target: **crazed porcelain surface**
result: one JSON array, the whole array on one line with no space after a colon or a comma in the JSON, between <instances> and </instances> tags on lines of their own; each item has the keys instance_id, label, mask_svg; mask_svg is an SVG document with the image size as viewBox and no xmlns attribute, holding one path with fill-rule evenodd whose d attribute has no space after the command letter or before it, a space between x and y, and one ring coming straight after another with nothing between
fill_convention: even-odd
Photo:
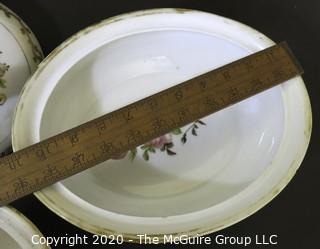
<instances>
[{"instance_id":1,"label":"crazed porcelain surface","mask_svg":"<svg viewBox=\"0 0 320 249\"><path fill-rule=\"evenodd\" d=\"M18 96L23 85L27 79L35 70L37 65L43 58L41 50L36 39L30 30L18 16L2 4L0 4L0 121L0 153L7 149L11 144L11 125L13 112Z\"/></svg>"},{"instance_id":2,"label":"crazed porcelain surface","mask_svg":"<svg viewBox=\"0 0 320 249\"><path fill-rule=\"evenodd\" d=\"M127 240L136 238L135 234L147 234L157 236L164 234L185 234L192 235L209 233L230 225L253 213L272 199L290 180L299 166L307 148L311 131L311 109L304 83L299 76L285 83L203 119L207 126L199 131L197 138L190 136L188 143L183 145L178 138L173 137L176 155L169 157L162 153L152 154L148 161L143 160L140 153L132 163L128 157L120 160L111 160L50 187L35 194L39 199L52 210L70 222L88 231L99 234L123 234ZM204 12L168 9L137 12L112 18L78 33L60 46L47 57L25 87L16 110L13 128L13 145L16 150L152 94L190 78L267 47L275 43L262 34L240 23Z\"/></svg>"},{"instance_id":3,"label":"crazed porcelain surface","mask_svg":"<svg viewBox=\"0 0 320 249\"><path fill-rule=\"evenodd\" d=\"M2 207L0 210L0 243L1 249L48 249L48 247L41 245L36 245L32 244L31 239L33 235L37 235L42 236L38 229L26 218L22 214L16 210L10 207Z\"/></svg>"}]
</instances>

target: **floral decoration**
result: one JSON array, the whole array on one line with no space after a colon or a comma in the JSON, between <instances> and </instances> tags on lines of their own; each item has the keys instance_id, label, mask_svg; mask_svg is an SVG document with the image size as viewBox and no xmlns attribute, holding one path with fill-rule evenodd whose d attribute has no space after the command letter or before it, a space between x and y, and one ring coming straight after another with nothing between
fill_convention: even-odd
<instances>
[{"instance_id":1,"label":"floral decoration","mask_svg":"<svg viewBox=\"0 0 320 249\"><path fill-rule=\"evenodd\" d=\"M148 161L151 155L157 152L161 152L165 153L170 156L173 156L177 154L174 150L173 136L180 136L180 140L182 144L186 144L188 140L188 135L196 136L198 135L197 131L200 126L204 126L206 125L202 120L197 120L188 127L184 132L179 128L172 130L171 132L154 139L138 147L131 149L131 150L120 155L113 156L112 159L117 160L122 159L129 155L130 160L133 161L136 157L139 152L141 153L144 160Z\"/></svg>"},{"instance_id":2,"label":"floral decoration","mask_svg":"<svg viewBox=\"0 0 320 249\"><path fill-rule=\"evenodd\" d=\"M0 63L0 88L6 88L6 82L4 78L4 77L6 73L9 69L9 65L8 65L5 63ZM6 100L6 96L5 94L0 92L0 105L3 105L4 104ZM2 53L0 50L0 54Z\"/></svg>"}]
</instances>

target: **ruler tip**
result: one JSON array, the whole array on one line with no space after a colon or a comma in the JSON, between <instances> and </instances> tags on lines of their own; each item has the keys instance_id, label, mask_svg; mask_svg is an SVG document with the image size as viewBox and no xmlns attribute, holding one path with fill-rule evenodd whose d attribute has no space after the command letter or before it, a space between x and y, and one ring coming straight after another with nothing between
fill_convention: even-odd
<instances>
[{"instance_id":1,"label":"ruler tip","mask_svg":"<svg viewBox=\"0 0 320 249\"><path fill-rule=\"evenodd\" d=\"M297 58L294 54L290 47L286 41L283 41L277 44L277 45L283 48L287 53L289 57L290 57L296 68L298 76L299 75L301 75L305 72L304 71L300 63Z\"/></svg>"}]
</instances>

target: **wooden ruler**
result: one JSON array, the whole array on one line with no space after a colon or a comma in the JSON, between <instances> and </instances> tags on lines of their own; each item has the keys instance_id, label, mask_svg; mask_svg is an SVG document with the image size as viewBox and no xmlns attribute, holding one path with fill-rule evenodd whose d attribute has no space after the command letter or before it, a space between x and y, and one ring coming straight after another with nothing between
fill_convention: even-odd
<instances>
[{"instance_id":1,"label":"wooden ruler","mask_svg":"<svg viewBox=\"0 0 320 249\"><path fill-rule=\"evenodd\" d=\"M45 140L0 159L0 205L5 205L17 199L98 164L116 155L125 152L161 135L165 134L176 128L181 127L198 119L220 110L298 75L302 74L302 70L286 43L281 43L236 61L141 100L98 118Z\"/></svg>"}]
</instances>

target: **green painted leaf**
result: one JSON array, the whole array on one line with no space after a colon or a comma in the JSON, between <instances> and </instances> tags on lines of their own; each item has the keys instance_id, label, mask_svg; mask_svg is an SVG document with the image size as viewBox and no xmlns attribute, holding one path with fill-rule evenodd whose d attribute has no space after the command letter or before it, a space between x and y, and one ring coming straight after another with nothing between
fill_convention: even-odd
<instances>
[{"instance_id":1,"label":"green painted leaf","mask_svg":"<svg viewBox=\"0 0 320 249\"><path fill-rule=\"evenodd\" d=\"M130 152L129 156L131 161L133 161L135 158L137 154L137 148L133 148L135 149L131 149Z\"/></svg>"},{"instance_id":2,"label":"green painted leaf","mask_svg":"<svg viewBox=\"0 0 320 249\"><path fill-rule=\"evenodd\" d=\"M168 155L173 156L171 155L175 155L178 153L171 151L173 150L167 149L166 151Z\"/></svg>"},{"instance_id":3,"label":"green painted leaf","mask_svg":"<svg viewBox=\"0 0 320 249\"><path fill-rule=\"evenodd\" d=\"M182 132L180 128L177 128L171 131L171 133L175 135L180 135Z\"/></svg>"},{"instance_id":4,"label":"green painted leaf","mask_svg":"<svg viewBox=\"0 0 320 249\"><path fill-rule=\"evenodd\" d=\"M156 152L154 148L150 147L148 148L148 152L155 153Z\"/></svg>"},{"instance_id":5,"label":"green painted leaf","mask_svg":"<svg viewBox=\"0 0 320 249\"><path fill-rule=\"evenodd\" d=\"M146 150L150 147L146 145L142 145L140 148L143 150Z\"/></svg>"},{"instance_id":6,"label":"green painted leaf","mask_svg":"<svg viewBox=\"0 0 320 249\"><path fill-rule=\"evenodd\" d=\"M181 138L181 141L184 145L187 141L187 138L185 133Z\"/></svg>"},{"instance_id":7,"label":"green painted leaf","mask_svg":"<svg viewBox=\"0 0 320 249\"><path fill-rule=\"evenodd\" d=\"M207 124L200 120L197 120L197 124L198 123L202 125L206 125Z\"/></svg>"},{"instance_id":8,"label":"green painted leaf","mask_svg":"<svg viewBox=\"0 0 320 249\"><path fill-rule=\"evenodd\" d=\"M6 84L5 86L6 81L4 79L0 79L0 87L2 88L6 88Z\"/></svg>"},{"instance_id":9,"label":"green painted leaf","mask_svg":"<svg viewBox=\"0 0 320 249\"><path fill-rule=\"evenodd\" d=\"M149 159L149 157L148 150L145 150L143 154L143 156L144 160L148 161Z\"/></svg>"},{"instance_id":10,"label":"green painted leaf","mask_svg":"<svg viewBox=\"0 0 320 249\"><path fill-rule=\"evenodd\" d=\"M195 128L193 128L192 131L192 135L197 136L197 133Z\"/></svg>"},{"instance_id":11,"label":"green painted leaf","mask_svg":"<svg viewBox=\"0 0 320 249\"><path fill-rule=\"evenodd\" d=\"M175 145L171 142L169 143L167 143L165 144L166 148L171 148Z\"/></svg>"}]
</instances>

